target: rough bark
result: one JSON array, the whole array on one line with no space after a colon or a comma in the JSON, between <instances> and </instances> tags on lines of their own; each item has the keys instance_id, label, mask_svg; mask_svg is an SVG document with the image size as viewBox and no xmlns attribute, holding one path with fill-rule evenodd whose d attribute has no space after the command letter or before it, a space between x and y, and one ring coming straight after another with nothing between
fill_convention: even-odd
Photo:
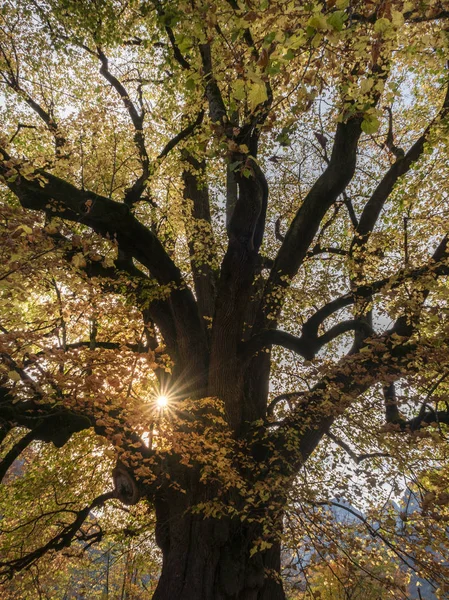
<instances>
[{"instance_id":1,"label":"rough bark","mask_svg":"<svg viewBox=\"0 0 449 600\"><path fill-rule=\"evenodd\" d=\"M250 557L250 552L260 532L258 524L249 524L225 517L219 518L206 518L201 514L191 514L191 508L199 499L173 491L156 501L157 526L156 531L157 541L163 553L163 564L161 576L153 600L257 600L283 600L285 597L280 579L276 575L280 570L280 544L275 542L272 547L264 552L259 552Z\"/></svg>"}]
</instances>

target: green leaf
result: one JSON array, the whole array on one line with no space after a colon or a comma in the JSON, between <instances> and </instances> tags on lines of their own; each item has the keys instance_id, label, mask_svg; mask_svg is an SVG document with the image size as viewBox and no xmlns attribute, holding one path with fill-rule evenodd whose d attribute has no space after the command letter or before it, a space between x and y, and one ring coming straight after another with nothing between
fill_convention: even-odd
<instances>
[{"instance_id":1,"label":"green leaf","mask_svg":"<svg viewBox=\"0 0 449 600\"><path fill-rule=\"evenodd\" d=\"M281 69L280 66L279 62L276 61L269 64L266 70L266 72L270 75L274 75L280 72Z\"/></svg>"},{"instance_id":2,"label":"green leaf","mask_svg":"<svg viewBox=\"0 0 449 600\"><path fill-rule=\"evenodd\" d=\"M323 38L323 35L319 33L316 33L313 38L311 44L312 42L312 47L317 48L320 44Z\"/></svg>"},{"instance_id":3,"label":"green leaf","mask_svg":"<svg viewBox=\"0 0 449 600\"><path fill-rule=\"evenodd\" d=\"M183 35L179 35L176 39L176 42L179 49L182 54L183 54L192 48L192 43L191 39L187 36Z\"/></svg>"},{"instance_id":4,"label":"green leaf","mask_svg":"<svg viewBox=\"0 0 449 600\"><path fill-rule=\"evenodd\" d=\"M319 31L322 30L327 30L328 26L326 18L323 14L319 13L317 13L310 18L307 24L310 27L314 29Z\"/></svg>"},{"instance_id":5,"label":"green leaf","mask_svg":"<svg viewBox=\"0 0 449 600\"><path fill-rule=\"evenodd\" d=\"M376 116L372 115L365 115L363 122L362 120L361 128L363 132L367 134L371 134L375 133L379 129L380 123L379 119Z\"/></svg>"},{"instance_id":6,"label":"green leaf","mask_svg":"<svg viewBox=\"0 0 449 600\"><path fill-rule=\"evenodd\" d=\"M283 129L281 133L276 137L276 140L281 146L286 147L291 145L292 141L289 135L289 130L287 129Z\"/></svg>"},{"instance_id":7,"label":"green leaf","mask_svg":"<svg viewBox=\"0 0 449 600\"><path fill-rule=\"evenodd\" d=\"M344 23L348 17L344 11L338 10L333 13L328 17L327 22L331 28L337 31L342 31Z\"/></svg>"},{"instance_id":8,"label":"green leaf","mask_svg":"<svg viewBox=\"0 0 449 600\"><path fill-rule=\"evenodd\" d=\"M374 84L374 80L372 79L365 79L361 81L360 87L363 94L365 94L369 92L373 86Z\"/></svg>"},{"instance_id":9,"label":"green leaf","mask_svg":"<svg viewBox=\"0 0 449 600\"><path fill-rule=\"evenodd\" d=\"M383 33L390 29L392 25L391 21L388 19L383 17L383 18L378 19L375 23L374 27L374 31L377 33Z\"/></svg>"},{"instance_id":10,"label":"green leaf","mask_svg":"<svg viewBox=\"0 0 449 600\"><path fill-rule=\"evenodd\" d=\"M274 40L276 36L276 32L274 31L266 35L263 41L263 45L265 46L269 46Z\"/></svg>"}]
</instances>

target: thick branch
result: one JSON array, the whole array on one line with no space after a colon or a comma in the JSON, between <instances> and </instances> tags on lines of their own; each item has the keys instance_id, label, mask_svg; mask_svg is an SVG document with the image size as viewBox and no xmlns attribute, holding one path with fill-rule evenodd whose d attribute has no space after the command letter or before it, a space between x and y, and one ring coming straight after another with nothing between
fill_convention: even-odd
<instances>
[{"instance_id":1,"label":"thick branch","mask_svg":"<svg viewBox=\"0 0 449 600\"><path fill-rule=\"evenodd\" d=\"M236 429L241 425L242 412L242 400L233 388L237 383L235 376L238 344L242 338L245 313L252 290L252 286L258 263L258 252L262 239L268 194L268 187L263 173L258 165L250 159L247 164L251 169L250 177L238 174L239 196L228 227L229 241L227 251L223 260L219 281L215 314L212 331L211 356L211 371L209 393L223 398L232 427ZM229 386L229 381L233 381L233 385Z\"/></svg>"},{"instance_id":2,"label":"thick branch","mask_svg":"<svg viewBox=\"0 0 449 600\"><path fill-rule=\"evenodd\" d=\"M263 314L259 315L258 322L259 327L266 327L269 323L275 327L276 320L281 308L281 304L274 292L278 289L285 289L291 280L297 273L318 230L321 221L327 211L343 191L354 175L356 160L356 152L359 138L361 134L361 118L354 118L345 123L338 123L333 149L329 165L310 190L289 228L277 256L266 287L264 304L262 308ZM270 314L270 320L266 319Z\"/></svg>"},{"instance_id":3,"label":"thick branch","mask_svg":"<svg viewBox=\"0 0 449 600\"><path fill-rule=\"evenodd\" d=\"M201 44L199 47L205 78L206 97L209 105L209 115L212 122L217 123L224 124L227 113L219 87L213 75L212 61L211 48L209 43L205 44Z\"/></svg>"},{"instance_id":4,"label":"thick branch","mask_svg":"<svg viewBox=\"0 0 449 600\"><path fill-rule=\"evenodd\" d=\"M185 227L188 240L189 253L197 300L201 316L212 318L214 313L217 281L217 273L214 267L216 263L216 251L210 211L209 191L205 175L205 162L196 160L191 154L185 152L186 166L183 172L185 207L184 212L186 216ZM201 247L198 249L198 240L201 240Z\"/></svg>"},{"instance_id":5,"label":"thick branch","mask_svg":"<svg viewBox=\"0 0 449 600\"><path fill-rule=\"evenodd\" d=\"M7 182L8 187L16 194L24 207L35 210L50 211L52 207L57 212L49 212L53 216L58 215L68 220L83 223L107 238L117 240L119 247L142 263L150 272L160 285L170 288L169 301L178 337L179 356L184 369L188 365L195 371L205 373L205 360L206 341L195 300L192 293L186 286L179 269L169 256L156 236L133 216L127 206L91 192L81 191L71 184L45 171L37 170L34 175L41 178L41 182L20 177L20 165L17 169L19 176L12 182ZM4 162L0 164L0 175L5 175L9 169L4 163L14 162L3 149Z\"/></svg>"},{"instance_id":6,"label":"thick branch","mask_svg":"<svg viewBox=\"0 0 449 600\"><path fill-rule=\"evenodd\" d=\"M445 250L446 242L446 236L431 259L428 264L422 266L412 270L404 269L393 275L382 279L375 282L357 287L352 291L333 300L324 306L308 319L303 326L303 334L310 336L316 335L321 324L330 316L339 310L354 304L357 299L366 298L380 292L385 288L394 289L398 287L408 280L417 281L421 277L433 273L439 276L449 274L449 267L446 263L447 255Z\"/></svg>"},{"instance_id":7,"label":"thick branch","mask_svg":"<svg viewBox=\"0 0 449 600\"><path fill-rule=\"evenodd\" d=\"M116 237L120 245L134 257L147 267L159 283L166 285L170 283L182 284L182 279L179 271L165 251L156 236L132 216L127 206L91 192L80 190L70 183L40 169L35 170L32 180L20 176L20 162L12 160L5 150L1 149L3 160L0 164L0 174L7 177L8 167L4 162L13 163L17 175L15 181L5 183L19 199L24 207L29 209L47 211L53 208L52 215L56 214L68 220L83 223L105 237Z\"/></svg>"},{"instance_id":8,"label":"thick branch","mask_svg":"<svg viewBox=\"0 0 449 600\"><path fill-rule=\"evenodd\" d=\"M182 54L176 42L175 36L173 30L167 22L165 11L164 13L162 2L155 0L154 3L158 15L163 23L166 32L168 37L173 51L174 57L183 69L188 70L192 67L191 66L187 59Z\"/></svg>"},{"instance_id":9,"label":"thick branch","mask_svg":"<svg viewBox=\"0 0 449 600\"><path fill-rule=\"evenodd\" d=\"M424 23L441 20L449 18L449 11L441 9L437 12L426 14L419 14L418 10L414 9L403 13L404 20L409 23ZM353 13L351 16L352 21L355 21L363 23L375 23L379 17L377 12L374 12L369 15L363 15L359 13Z\"/></svg>"},{"instance_id":10,"label":"thick branch","mask_svg":"<svg viewBox=\"0 0 449 600\"><path fill-rule=\"evenodd\" d=\"M400 424L401 430L405 430L416 431L428 425L433 424L442 424L449 425L449 411L441 411L429 410L407 421L401 421Z\"/></svg>"},{"instance_id":11,"label":"thick branch","mask_svg":"<svg viewBox=\"0 0 449 600\"><path fill-rule=\"evenodd\" d=\"M88 276L99 279L103 291L127 295L129 293L134 303L156 323L163 336L173 360L177 358L176 330L169 300L160 298L149 300L154 294L154 289L158 284L135 266L131 257L119 248L118 257L114 262L114 266L108 267L104 266L102 261L91 261L89 256L85 257L86 265L80 269ZM62 247L63 255L66 260L71 261L74 255L79 252L79 248L73 246L73 242L59 233L50 235L58 247ZM123 277L130 278L135 285L131 289L127 286L123 286Z\"/></svg>"},{"instance_id":12,"label":"thick branch","mask_svg":"<svg viewBox=\"0 0 449 600\"><path fill-rule=\"evenodd\" d=\"M323 247L319 244L316 244L311 250L307 252L306 257L310 258L317 255L326 253L330 254L334 254L342 256L347 256L349 252L341 248L331 247Z\"/></svg>"},{"instance_id":13,"label":"thick branch","mask_svg":"<svg viewBox=\"0 0 449 600\"><path fill-rule=\"evenodd\" d=\"M386 109L388 113L389 121L389 126L386 140L384 146L398 159L404 157L405 153L403 149L396 146L394 142L393 121L393 116L391 107L387 105Z\"/></svg>"},{"instance_id":14,"label":"thick branch","mask_svg":"<svg viewBox=\"0 0 449 600\"><path fill-rule=\"evenodd\" d=\"M168 37L173 50L174 57L184 70L188 70L191 66L189 62L185 58L182 54L176 42L173 30L166 24L165 29Z\"/></svg>"},{"instance_id":15,"label":"thick branch","mask_svg":"<svg viewBox=\"0 0 449 600\"><path fill-rule=\"evenodd\" d=\"M373 334L373 330L365 322L358 320L349 320L340 323L334 326L321 336L303 334L299 337L280 330L267 330L253 337L247 342L241 344L241 354L242 358L247 360L257 352L266 347L273 345L281 346L298 354L307 360L311 360L322 347L337 337L349 331L358 330L363 332L366 337Z\"/></svg>"},{"instance_id":16,"label":"thick branch","mask_svg":"<svg viewBox=\"0 0 449 600\"><path fill-rule=\"evenodd\" d=\"M351 199L346 192L347 191L343 191L343 200L348 212L352 225L354 229L357 229L358 225L358 220L352 203Z\"/></svg>"},{"instance_id":17,"label":"thick branch","mask_svg":"<svg viewBox=\"0 0 449 600\"><path fill-rule=\"evenodd\" d=\"M57 447L62 447L74 433L90 428L95 421L92 416L76 414L67 409L42 403L31 400L15 402L11 392L4 388L0 388L0 419L13 427L20 426L31 430L29 442L33 439L52 443ZM25 446L19 452L23 450Z\"/></svg>"},{"instance_id":18,"label":"thick branch","mask_svg":"<svg viewBox=\"0 0 449 600\"><path fill-rule=\"evenodd\" d=\"M243 360L247 360L263 348L275 345L281 346L298 354L307 360L311 360L315 354L313 344L313 340L308 339L303 336L299 337L284 331L278 330L267 330L249 339L249 341L242 343L240 347Z\"/></svg>"},{"instance_id":19,"label":"thick branch","mask_svg":"<svg viewBox=\"0 0 449 600\"><path fill-rule=\"evenodd\" d=\"M386 423L398 423L401 419L400 414L398 408L395 386L394 382L383 387L384 400L385 406L385 417Z\"/></svg>"},{"instance_id":20,"label":"thick branch","mask_svg":"<svg viewBox=\"0 0 449 600\"><path fill-rule=\"evenodd\" d=\"M337 415L341 414L353 401L376 383L391 383L391 377L399 378L405 369L408 375L420 369L419 363L414 367L411 360L417 351L418 345L410 340L415 331L415 321L418 315L414 315L412 320L409 314L399 317L392 328L373 340L373 344L367 343L367 352L350 353L336 365L334 372L324 378L308 393L304 394L301 403L284 421L280 437L292 435L296 431L301 432L298 449L296 468L304 462L314 450L322 437L329 429ZM446 235L433 255L434 262L447 259L447 237ZM438 414L433 417L424 411L417 417L428 423L437 421ZM401 429L419 425L413 420L404 424L401 419ZM426 287L419 292L424 300L430 291ZM441 415L443 423L446 418L443 410ZM446 274L448 269L444 263Z\"/></svg>"},{"instance_id":21,"label":"thick branch","mask_svg":"<svg viewBox=\"0 0 449 600\"><path fill-rule=\"evenodd\" d=\"M325 333L318 338L319 349L320 348L334 339L339 336L350 331L357 331L363 334L365 338L374 334L372 327L367 323L359 319L354 319L341 322L332 327Z\"/></svg>"},{"instance_id":22,"label":"thick branch","mask_svg":"<svg viewBox=\"0 0 449 600\"><path fill-rule=\"evenodd\" d=\"M13 396L10 390L0 386L0 420L9 427L23 427L31 430L32 439L54 444L58 448L64 446L75 433L92 427L96 434L108 438L120 433L122 438L121 450L128 453L132 460L137 447L140 459L154 459L155 452L145 446L138 435L129 429L127 418L122 415L119 409L114 412L115 422L111 433L110 426L97 423L99 414L103 416L102 411L98 412L94 406L77 407L76 412L64 407L61 403L56 405L28 400L19 400ZM151 467L156 473L157 465L154 460ZM137 466L142 464L136 461ZM126 435L122 436L125 430Z\"/></svg>"},{"instance_id":23,"label":"thick branch","mask_svg":"<svg viewBox=\"0 0 449 600\"><path fill-rule=\"evenodd\" d=\"M407 336L398 344L398 336L405 332L394 327L383 335L377 338L368 353L364 352L347 356L336 365L333 372L327 376L309 392L303 393L300 404L284 419L279 430L274 433L280 453L287 440L298 437L298 449L295 459L288 453L288 467L292 473L303 464L315 449L321 439L328 431L337 416L341 414L352 402L376 383L384 381L393 375L400 376L402 369L406 368L411 374L410 359L416 352L416 345L411 343Z\"/></svg>"}]
</instances>

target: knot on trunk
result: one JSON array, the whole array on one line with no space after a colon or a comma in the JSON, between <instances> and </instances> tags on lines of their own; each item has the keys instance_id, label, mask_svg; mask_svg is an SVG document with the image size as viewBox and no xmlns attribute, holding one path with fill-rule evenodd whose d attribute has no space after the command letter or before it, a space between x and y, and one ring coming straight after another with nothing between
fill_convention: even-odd
<instances>
[{"instance_id":1,"label":"knot on trunk","mask_svg":"<svg viewBox=\"0 0 449 600\"><path fill-rule=\"evenodd\" d=\"M118 462L112 473L113 477L115 495L124 505L136 505L140 498L140 493L136 481L124 465Z\"/></svg>"}]
</instances>

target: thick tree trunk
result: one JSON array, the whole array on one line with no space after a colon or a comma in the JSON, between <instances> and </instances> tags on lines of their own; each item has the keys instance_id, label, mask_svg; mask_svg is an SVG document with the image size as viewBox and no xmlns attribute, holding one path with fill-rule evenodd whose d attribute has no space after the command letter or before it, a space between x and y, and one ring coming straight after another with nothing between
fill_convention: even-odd
<instances>
[{"instance_id":1,"label":"thick tree trunk","mask_svg":"<svg viewBox=\"0 0 449 600\"><path fill-rule=\"evenodd\" d=\"M194 514L189 510L194 501L186 495L172 492L167 498L156 500L156 513L157 517L156 538L163 554L163 565L160 580L152 600L286 600L278 575L280 571L280 544L275 542L269 550L258 552L250 558L250 552L255 540L260 536L260 525L256 523L247 524L227 517L217 518L206 518L201 514Z\"/></svg>"}]
</instances>

